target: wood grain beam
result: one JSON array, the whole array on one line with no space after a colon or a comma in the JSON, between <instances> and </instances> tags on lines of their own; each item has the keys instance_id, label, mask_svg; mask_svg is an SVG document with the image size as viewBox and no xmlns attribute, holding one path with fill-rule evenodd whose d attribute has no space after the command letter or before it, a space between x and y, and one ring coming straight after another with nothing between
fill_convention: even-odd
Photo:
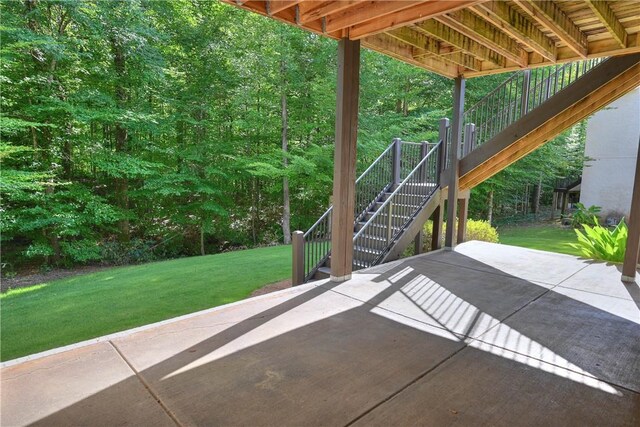
<instances>
[{"instance_id":1,"label":"wood grain beam","mask_svg":"<svg viewBox=\"0 0 640 427\"><path fill-rule=\"evenodd\" d=\"M609 5L609 2L601 0L590 0L586 2L600 21L623 49L627 46L627 34L624 28L613 12Z\"/></svg>"},{"instance_id":2,"label":"wood grain beam","mask_svg":"<svg viewBox=\"0 0 640 427\"><path fill-rule=\"evenodd\" d=\"M528 57L527 52L518 46L518 44L492 25L481 19L467 10L461 10L456 12L436 17L436 19L443 24L482 44L504 56L522 67L527 66Z\"/></svg>"},{"instance_id":3,"label":"wood grain beam","mask_svg":"<svg viewBox=\"0 0 640 427\"><path fill-rule=\"evenodd\" d=\"M304 24L308 22L317 20L332 14L337 13L363 2L363 0L347 0L343 1L304 1L299 4L299 15L298 24Z\"/></svg>"},{"instance_id":4,"label":"wood grain beam","mask_svg":"<svg viewBox=\"0 0 640 427\"><path fill-rule=\"evenodd\" d=\"M462 72L457 66L447 63L434 56L416 56L416 49L411 45L401 42L395 38L385 34L376 34L362 39L363 46L419 67L424 68L450 78L454 78Z\"/></svg>"},{"instance_id":5,"label":"wood grain beam","mask_svg":"<svg viewBox=\"0 0 640 427\"><path fill-rule=\"evenodd\" d=\"M424 54L429 53L439 55L440 53L440 49L439 42L423 34L408 27L402 27L385 33L392 37L411 45L424 51Z\"/></svg>"},{"instance_id":6,"label":"wood grain beam","mask_svg":"<svg viewBox=\"0 0 640 427\"><path fill-rule=\"evenodd\" d=\"M374 34L386 31L429 19L436 16L468 7L475 4L479 4L487 0L434 0L430 1L424 1L412 7L401 10L395 13L389 14L357 24L356 23L349 27L349 35L351 39L359 39Z\"/></svg>"},{"instance_id":7,"label":"wood grain beam","mask_svg":"<svg viewBox=\"0 0 640 427\"><path fill-rule=\"evenodd\" d=\"M477 14L497 27L516 40L553 62L556 60L557 50L554 42L543 33L527 18L519 13L503 1L495 1L483 3L471 9Z\"/></svg>"},{"instance_id":8,"label":"wood grain beam","mask_svg":"<svg viewBox=\"0 0 640 427\"><path fill-rule=\"evenodd\" d=\"M517 4L535 20L539 24L553 33L578 55L582 58L586 58L588 45L587 40L587 36L581 31L555 3L551 1L529 0L514 0Z\"/></svg>"},{"instance_id":9,"label":"wood grain beam","mask_svg":"<svg viewBox=\"0 0 640 427\"><path fill-rule=\"evenodd\" d=\"M266 9L269 16L274 15L286 9L294 6L301 2L301 0L279 0L275 1L271 0L266 0Z\"/></svg>"},{"instance_id":10,"label":"wood grain beam","mask_svg":"<svg viewBox=\"0 0 640 427\"><path fill-rule=\"evenodd\" d=\"M451 53L442 54L441 57L445 60L447 60L466 68L472 70L481 70L482 66L481 61L477 59L473 56L463 52L449 52Z\"/></svg>"},{"instance_id":11,"label":"wood grain beam","mask_svg":"<svg viewBox=\"0 0 640 427\"><path fill-rule=\"evenodd\" d=\"M494 51L459 32L445 25L438 21L431 19L414 25L417 29L439 40L449 44L470 54L484 61L489 61L500 68L506 66L506 58Z\"/></svg>"},{"instance_id":12,"label":"wood grain beam","mask_svg":"<svg viewBox=\"0 0 640 427\"><path fill-rule=\"evenodd\" d=\"M371 20L378 19L382 16L418 5L423 1L367 1L365 2L359 2L353 6L332 15L326 16L326 31L330 33L339 30L343 29Z\"/></svg>"}]
</instances>

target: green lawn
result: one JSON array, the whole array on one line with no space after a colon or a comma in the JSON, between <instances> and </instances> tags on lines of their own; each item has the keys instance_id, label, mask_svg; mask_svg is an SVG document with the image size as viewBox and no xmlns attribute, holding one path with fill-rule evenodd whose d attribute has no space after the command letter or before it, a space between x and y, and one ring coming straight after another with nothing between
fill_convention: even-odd
<instances>
[{"instance_id":1,"label":"green lawn","mask_svg":"<svg viewBox=\"0 0 640 427\"><path fill-rule=\"evenodd\" d=\"M243 299L262 286L289 278L291 273L291 246L277 246L199 257L195 257L106 270L101 272L54 281L16 290L0 295L2 331L0 346L0 360L6 360L65 345Z\"/></svg>"},{"instance_id":2,"label":"green lawn","mask_svg":"<svg viewBox=\"0 0 640 427\"><path fill-rule=\"evenodd\" d=\"M567 229L554 225L530 225L532 226L508 227L500 227L498 230L500 243L516 246L580 256L580 251L570 246L571 243L577 243L577 238L573 229Z\"/></svg>"}]
</instances>

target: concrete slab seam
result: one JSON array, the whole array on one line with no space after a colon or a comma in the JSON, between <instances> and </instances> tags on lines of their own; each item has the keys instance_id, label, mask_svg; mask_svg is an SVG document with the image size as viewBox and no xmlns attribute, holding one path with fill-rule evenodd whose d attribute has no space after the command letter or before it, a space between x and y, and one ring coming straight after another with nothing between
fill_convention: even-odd
<instances>
[{"instance_id":1,"label":"concrete slab seam","mask_svg":"<svg viewBox=\"0 0 640 427\"><path fill-rule=\"evenodd\" d=\"M184 427L182 423L178 419L176 415L164 404L159 396L155 393L151 387L128 360L116 345L112 341L108 341L115 351L120 357L127 365L129 367L146 390L151 396L159 405L162 409L174 422L178 427Z\"/></svg>"},{"instance_id":2,"label":"concrete slab seam","mask_svg":"<svg viewBox=\"0 0 640 427\"><path fill-rule=\"evenodd\" d=\"M408 388L422 379L445 363L450 360L468 347L466 343L462 347L436 364L432 367L419 375L415 378L371 407L347 423L344 427L349 427L385 403L391 400Z\"/></svg>"}]
</instances>

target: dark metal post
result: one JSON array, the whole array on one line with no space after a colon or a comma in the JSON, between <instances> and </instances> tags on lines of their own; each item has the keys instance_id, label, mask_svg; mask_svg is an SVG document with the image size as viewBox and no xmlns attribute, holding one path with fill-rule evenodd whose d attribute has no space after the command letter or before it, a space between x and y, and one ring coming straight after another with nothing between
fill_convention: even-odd
<instances>
[{"instance_id":1,"label":"dark metal post","mask_svg":"<svg viewBox=\"0 0 640 427\"><path fill-rule=\"evenodd\" d=\"M296 286L304 283L304 239L302 231L294 231L292 234L292 285Z\"/></svg>"},{"instance_id":2,"label":"dark metal post","mask_svg":"<svg viewBox=\"0 0 640 427\"><path fill-rule=\"evenodd\" d=\"M394 190L401 182L401 163L402 147L402 143L400 138L395 138L393 141L393 161L392 166L393 186Z\"/></svg>"},{"instance_id":3,"label":"dark metal post","mask_svg":"<svg viewBox=\"0 0 640 427\"><path fill-rule=\"evenodd\" d=\"M521 103L521 113L520 118L527 114L529 98L530 82L531 70L525 70L523 74L522 96Z\"/></svg>"}]
</instances>

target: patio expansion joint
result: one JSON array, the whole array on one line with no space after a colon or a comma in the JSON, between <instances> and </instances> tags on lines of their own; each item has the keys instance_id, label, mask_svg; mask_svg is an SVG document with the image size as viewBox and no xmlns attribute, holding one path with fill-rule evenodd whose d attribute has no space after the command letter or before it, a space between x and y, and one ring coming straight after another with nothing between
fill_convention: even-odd
<instances>
[{"instance_id":1,"label":"patio expansion joint","mask_svg":"<svg viewBox=\"0 0 640 427\"><path fill-rule=\"evenodd\" d=\"M438 368L442 365L450 360L464 350L469 346L465 343L462 347L440 361L432 367L423 372L400 388L372 406L346 424L345 427L348 427L353 425L368 414L375 410L382 405L391 400L416 383Z\"/></svg>"},{"instance_id":2,"label":"patio expansion joint","mask_svg":"<svg viewBox=\"0 0 640 427\"><path fill-rule=\"evenodd\" d=\"M129 361L121 351L115 344L115 343L110 340L107 342L112 346L114 350L135 375L136 377L151 396L158 404L171 420L179 427L184 427L182 423L178 419L176 416L153 390L151 387L138 371Z\"/></svg>"}]
</instances>

